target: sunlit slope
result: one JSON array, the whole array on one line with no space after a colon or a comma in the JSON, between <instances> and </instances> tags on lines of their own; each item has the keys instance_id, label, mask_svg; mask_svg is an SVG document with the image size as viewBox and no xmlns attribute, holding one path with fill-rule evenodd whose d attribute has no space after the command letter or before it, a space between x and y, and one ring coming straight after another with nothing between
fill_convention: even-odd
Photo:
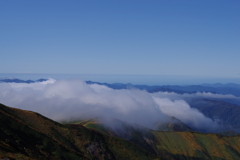
<instances>
[{"instance_id":1,"label":"sunlit slope","mask_svg":"<svg viewBox=\"0 0 240 160\"><path fill-rule=\"evenodd\" d=\"M119 136L123 138L127 139L132 142L151 153L156 153L154 154L160 155L164 154L171 155L173 159L231 159L235 160L236 159L240 159L240 136L223 136L219 134L206 134L198 132L165 132L155 131L147 129L141 129L132 127L128 127L123 128L128 130L125 133L126 138L120 134L117 134L109 128L109 132L108 132L106 127L101 126L101 123L95 122L91 120L80 122L87 127L103 131L106 133L113 133L115 136Z\"/></svg>"},{"instance_id":2,"label":"sunlit slope","mask_svg":"<svg viewBox=\"0 0 240 160\"><path fill-rule=\"evenodd\" d=\"M200 159L239 159L240 157L240 136L226 137L214 134L205 134L194 132L154 132L156 131L152 132L155 136L155 141L151 142L153 147L156 151L157 152L165 150L167 152L174 154L176 158L181 159L188 157Z\"/></svg>"},{"instance_id":3,"label":"sunlit slope","mask_svg":"<svg viewBox=\"0 0 240 160\"><path fill-rule=\"evenodd\" d=\"M62 125L33 112L16 109L0 105L0 124L1 128L0 135L0 158L23 159L88 159L155 159L156 157L133 144L123 139L99 133L97 131L88 129L82 126Z\"/></svg>"}]
</instances>

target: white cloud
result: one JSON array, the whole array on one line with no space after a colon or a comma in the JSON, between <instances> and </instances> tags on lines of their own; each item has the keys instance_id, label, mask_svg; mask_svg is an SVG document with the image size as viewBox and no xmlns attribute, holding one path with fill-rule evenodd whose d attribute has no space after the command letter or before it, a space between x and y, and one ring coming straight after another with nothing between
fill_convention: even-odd
<instances>
[{"instance_id":1,"label":"white cloud","mask_svg":"<svg viewBox=\"0 0 240 160\"><path fill-rule=\"evenodd\" d=\"M226 95L210 93L211 92L199 92L190 94L188 93L180 94L173 92L155 92L157 93L153 93L153 95L161 97L167 97L173 99L178 99L195 98L207 98L224 99L240 99L240 98L233 95L228 94Z\"/></svg>"},{"instance_id":2,"label":"white cloud","mask_svg":"<svg viewBox=\"0 0 240 160\"><path fill-rule=\"evenodd\" d=\"M180 120L184 123L189 125L189 126L200 129L204 129L207 127L216 127L217 124L211 120L212 119L206 117L196 109L192 108L183 100L171 100L168 98L164 98L154 97L155 102L158 104L160 110L166 115L174 117Z\"/></svg>"},{"instance_id":3,"label":"white cloud","mask_svg":"<svg viewBox=\"0 0 240 160\"><path fill-rule=\"evenodd\" d=\"M113 118L132 123L138 124L149 128L153 128L156 122L162 122L167 120L169 116L173 116L179 119L185 123L193 127L198 128L210 127L215 126L214 122L195 109L192 109L178 94L162 92L152 94L145 91L133 89L114 90L104 86L95 84L89 85L84 82L79 80L57 81L50 79L49 81L29 84L21 84L13 83L9 84L5 83L0 83L0 102L9 106L38 112L48 117L58 121L62 121L87 118L104 118L104 120ZM191 95L182 95L185 96L193 96Z\"/></svg>"}]
</instances>

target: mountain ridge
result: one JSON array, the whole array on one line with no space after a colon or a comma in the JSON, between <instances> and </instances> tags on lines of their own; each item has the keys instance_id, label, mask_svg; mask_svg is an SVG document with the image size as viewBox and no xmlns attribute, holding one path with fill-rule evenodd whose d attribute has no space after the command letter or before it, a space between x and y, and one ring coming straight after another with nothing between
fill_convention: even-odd
<instances>
[{"instance_id":1,"label":"mountain ridge","mask_svg":"<svg viewBox=\"0 0 240 160\"><path fill-rule=\"evenodd\" d=\"M226 136L215 134L207 134L196 132L162 132L149 130L145 133L140 131L132 131L133 140L128 141L118 137L104 134L94 129L89 129L81 125L72 125L60 124L37 113L13 108L0 104L0 122L1 126L0 137L0 158L17 159L90 159L173 159L238 159L240 156L240 136ZM149 147L156 153L151 153L142 148L145 147Z\"/></svg>"}]
</instances>

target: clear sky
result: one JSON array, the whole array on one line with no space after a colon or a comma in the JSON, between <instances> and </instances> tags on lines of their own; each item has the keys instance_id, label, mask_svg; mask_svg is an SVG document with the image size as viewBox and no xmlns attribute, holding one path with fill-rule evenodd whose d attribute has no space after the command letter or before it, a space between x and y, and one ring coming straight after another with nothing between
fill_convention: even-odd
<instances>
[{"instance_id":1,"label":"clear sky","mask_svg":"<svg viewBox=\"0 0 240 160\"><path fill-rule=\"evenodd\" d=\"M143 75L186 75L226 77L240 77L240 0L0 0L0 73L52 73L75 74L96 74Z\"/></svg>"}]
</instances>

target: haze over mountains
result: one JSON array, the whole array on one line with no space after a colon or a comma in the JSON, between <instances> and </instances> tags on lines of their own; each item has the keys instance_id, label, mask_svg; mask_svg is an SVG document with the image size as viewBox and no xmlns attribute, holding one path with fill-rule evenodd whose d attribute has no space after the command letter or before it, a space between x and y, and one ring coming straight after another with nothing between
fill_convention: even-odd
<instances>
[{"instance_id":1,"label":"haze over mountains","mask_svg":"<svg viewBox=\"0 0 240 160\"><path fill-rule=\"evenodd\" d=\"M170 122L172 117L177 119L192 129L196 131L211 133L216 133L231 130L239 132L240 126L239 119L237 115L240 101L238 95L240 88L238 84L208 84L192 86L155 86L124 84L111 84L77 80L61 80L57 81L53 79L42 79L35 81L25 81L17 79L2 79L0 84L1 88L0 95L0 102L9 106L34 111L42 114L54 120L61 122L89 119L97 119L110 126L116 125L112 119L116 119L133 125L135 124L146 127L151 129L155 129L159 128L159 123L166 124ZM219 112L217 113L209 108L214 106ZM220 110L223 114L219 114Z\"/></svg>"}]
</instances>

